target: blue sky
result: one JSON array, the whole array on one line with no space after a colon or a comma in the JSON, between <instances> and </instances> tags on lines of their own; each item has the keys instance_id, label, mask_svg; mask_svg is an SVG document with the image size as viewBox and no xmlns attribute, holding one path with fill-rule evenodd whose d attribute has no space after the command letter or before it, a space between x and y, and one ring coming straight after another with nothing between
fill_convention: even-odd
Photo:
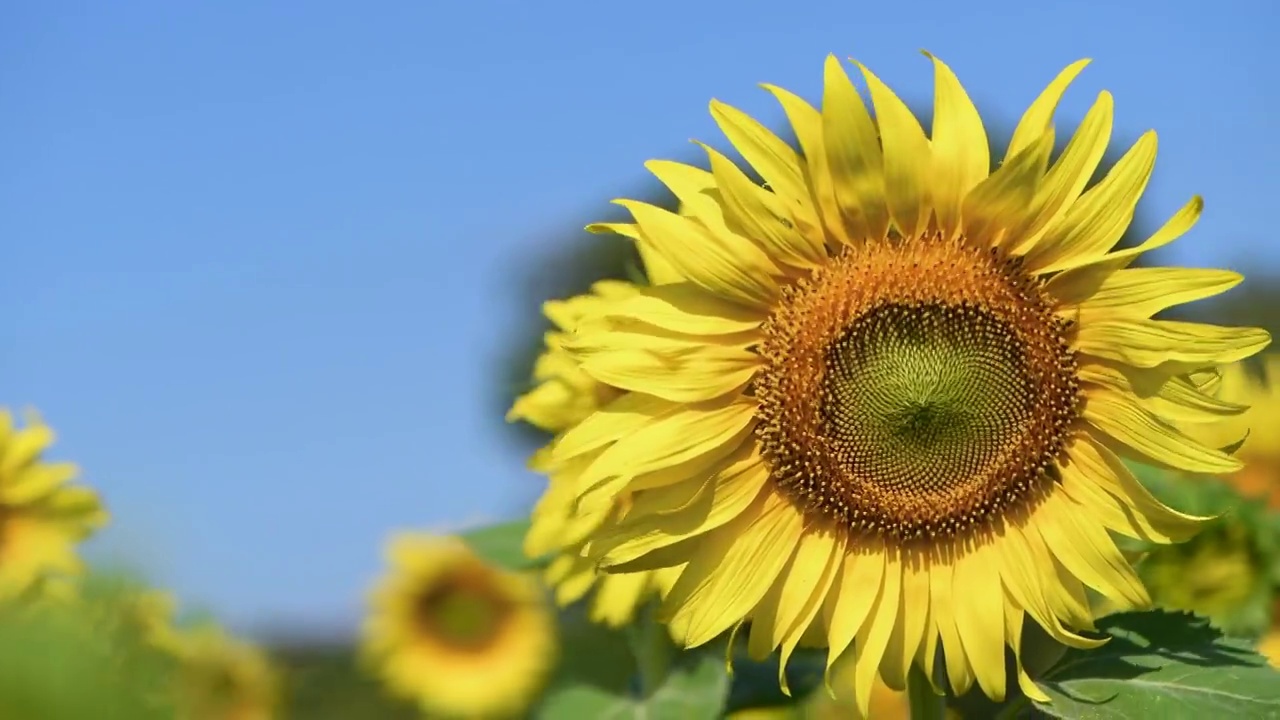
<instances>
[{"instance_id":1,"label":"blue sky","mask_svg":"<svg viewBox=\"0 0 1280 720\"><path fill-rule=\"evenodd\" d=\"M0 37L0 234L5 268L0 286L0 405L36 405L61 434L54 456L77 461L114 510L116 524L94 543L95 555L134 563L183 596L241 626L342 627L354 622L389 530L440 527L518 513L540 489L493 413L494 365L521 314L510 287L522 262L606 207L607 199L645 187L643 160L687 155L690 137L724 145L705 108L715 96L776 125L782 115L756 83L771 81L816 99L826 52L858 57L911 101L929 101L932 70L917 50L927 47L954 67L987 117L1009 123L1063 65L1082 56L1095 58L1061 108L1060 126L1077 122L1100 88L1116 94L1118 137L1130 141L1150 126L1160 131L1160 159L1143 208L1159 221L1197 192L1207 197L1204 220L1165 260L1253 267L1275 263L1273 210L1280 191L1273 48L1279 9L1265 1L1217 3L1211 13L1191 2L1081 2L1057 7L1032 2L809 3L800 11L760 2L470 2L331 3L32 3L8 9Z\"/></svg>"}]
</instances>

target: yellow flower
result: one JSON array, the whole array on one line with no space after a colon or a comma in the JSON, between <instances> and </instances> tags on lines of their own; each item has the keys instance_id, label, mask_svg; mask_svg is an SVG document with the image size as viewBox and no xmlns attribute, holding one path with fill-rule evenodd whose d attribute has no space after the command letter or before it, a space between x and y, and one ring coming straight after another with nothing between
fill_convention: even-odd
<instances>
[{"instance_id":1,"label":"yellow flower","mask_svg":"<svg viewBox=\"0 0 1280 720\"><path fill-rule=\"evenodd\" d=\"M537 697L555 661L556 645L554 619L543 601L542 590L532 577L502 571L483 562L458 538L405 533L394 537L387 547L392 571L376 588L371 598L372 608L365 627L363 652L392 692L417 702L430 717L490 718L515 716L527 709Z\"/></svg>"},{"instance_id":2,"label":"yellow flower","mask_svg":"<svg viewBox=\"0 0 1280 720\"><path fill-rule=\"evenodd\" d=\"M27 590L37 581L52 574L78 574L84 569L76 551L78 543L105 524L107 516L96 493L88 488L69 484L79 472L72 463L47 463L40 456L54 442L54 432L34 413L29 414L26 427L16 429L11 412L0 408L0 595L10 595Z\"/></svg>"},{"instance_id":3,"label":"yellow flower","mask_svg":"<svg viewBox=\"0 0 1280 720\"><path fill-rule=\"evenodd\" d=\"M1019 658L1018 683L1030 697L1047 699L1020 667L1022 621L1029 617L1060 642L1082 648L1097 644L1073 631L1092 627L1086 587L1129 607L1148 606L1149 597L1108 531L1166 544L1193 535L1201 520L1165 508L1138 484L1116 453L1200 473L1232 473L1240 462L1184 436L1171 423L1231 412L1199 390L1187 373L1253 355L1271 340L1265 331L1150 319L1164 308L1221 293L1241 278L1226 271L1127 267L1136 256L1178 238L1197 221L1203 203L1196 197L1144 243L1116 251L1155 162L1156 134L1146 132L1097 185L1085 189L1109 142L1112 98L1103 91L1056 161L1052 118L1060 97L1086 62L1068 66L1029 107L994 173L979 116L951 70L938 60L931 140L902 101L865 67L875 121L837 59L828 58L821 111L783 89L768 86L789 116L804 156L743 113L713 100L711 115L768 187L757 186L725 156L709 148L711 172L664 160L647 164L684 204L684 215L623 199L636 222L592 226L629 237L679 274L627 297L603 302L563 345L591 378L627 392L561 435L550 452L554 464L579 463L574 492L578 513L596 512L625 498L629 508L589 535L588 553L611 573L683 567L663 606L675 637L695 647L751 619L748 646L756 658L780 648L783 664L805 635L816 634L829 648L830 661L852 652L855 705L865 715L876 675L898 691L913 661L930 668L942 651L949 686L959 695L976 683L993 700L1006 696L1005 646Z\"/></svg>"},{"instance_id":4,"label":"yellow flower","mask_svg":"<svg viewBox=\"0 0 1280 720\"><path fill-rule=\"evenodd\" d=\"M203 624L183 631L174 650L180 663L179 678L179 717L183 720L270 720L277 717L280 698L280 678L264 653L258 648L228 635L224 629L212 624Z\"/></svg>"},{"instance_id":5,"label":"yellow flower","mask_svg":"<svg viewBox=\"0 0 1280 720\"><path fill-rule=\"evenodd\" d=\"M579 513L573 503L577 477L585 467L581 462L555 463L550 456L554 441L532 458L530 468L548 474L549 485L532 512L530 529L525 540L525 552L531 557L553 556L543 578L554 588L557 603L568 606L596 588L589 610L589 619L616 627L630 623L642 602L668 588L676 573L670 570L622 575L599 575L593 562L581 555L584 538L602 524L610 514L624 511L626 498L595 512ZM579 320L606 300L634 297L638 291L634 284L616 281L596 282L591 293L544 304L544 313L559 329L546 334L544 350L535 363L534 377L538 384L516 400L507 416L508 421L523 419L549 432L561 433L621 394L617 389L597 381L584 371L562 345Z\"/></svg>"}]
</instances>

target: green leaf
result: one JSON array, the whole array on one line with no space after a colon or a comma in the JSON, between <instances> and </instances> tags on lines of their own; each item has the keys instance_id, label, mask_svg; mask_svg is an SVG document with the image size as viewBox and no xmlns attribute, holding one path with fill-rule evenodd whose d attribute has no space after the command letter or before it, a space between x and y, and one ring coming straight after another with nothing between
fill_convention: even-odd
<instances>
[{"instance_id":1,"label":"green leaf","mask_svg":"<svg viewBox=\"0 0 1280 720\"><path fill-rule=\"evenodd\" d=\"M641 718L648 720L712 720L722 717L728 685L723 645L714 643L707 647L681 652L669 642L662 627L648 619L639 621L639 630L614 630L588 621L579 606L564 612L561 626L562 660L559 670L533 717L549 720L564 718L599 718L606 720Z\"/></svg>"},{"instance_id":2,"label":"green leaf","mask_svg":"<svg viewBox=\"0 0 1280 720\"><path fill-rule=\"evenodd\" d=\"M523 543L530 524L528 518L476 528L457 534L481 558L495 565L511 570L527 570L541 565L541 559L528 559L523 550Z\"/></svg>"},{"instance_id":3,"label":"green leaf","mask_svg":"<svg viewBox=\"0 0 1280 720\"><path fill-rule=\"evenodd\" d=\"M1106 645L1094 650L1071 650L1037 682L1053 700L1036 708L1053 717L1090 720L1161 718L1259 718L1280 716L1280 673L1269 666L1247 641L1225 638L1204 619L1181 613L1152 611L1111 615L1098 622L1099 629L1112 637Z\"/></svg>"}]
</instances>

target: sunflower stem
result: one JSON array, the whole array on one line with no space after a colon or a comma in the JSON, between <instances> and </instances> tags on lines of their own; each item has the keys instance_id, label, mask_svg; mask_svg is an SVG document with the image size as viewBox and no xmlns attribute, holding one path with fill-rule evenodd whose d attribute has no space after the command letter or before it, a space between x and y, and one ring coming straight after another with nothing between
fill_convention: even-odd
<instances>
[{"instance_id":1,"label":"sunflower stem","mask_svg":"<svg viewBox=\"0 0 1280 720\"><path fill-rule=\"evenodd\" d=\"M945 718L946 706L946 697L936 694L924 671L914 663L907 677L907 692L910 709L910 716L912 720L941 720Z\"/></svg>"}]
</instances>

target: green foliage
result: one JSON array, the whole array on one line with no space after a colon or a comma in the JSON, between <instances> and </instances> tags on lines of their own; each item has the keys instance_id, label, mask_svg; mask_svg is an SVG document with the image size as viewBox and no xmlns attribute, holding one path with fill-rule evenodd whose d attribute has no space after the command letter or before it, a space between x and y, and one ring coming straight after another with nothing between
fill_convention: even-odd
<instances>
[{"instance_id":1,"label":"green foliage","mask_svg":"<svg viewBox=\"0 0 1280 720\"><path fill-rule=\"evenodd\" d=\"M1132 464L1134 472L1159 500L1186 513L1216 517L1192 540L1171 547L1130 543L1128 548L1149 553L1138 566L1139 573L1152 592L1156 603L1205 614L1218 627L1230 635L1258 636L1271 626L1273 597L1280 584L1280 516L1268 511L1263 501L1241 498L1229 484L1212 477L1190 477L1144 465Z\"/></svg>"},{"instance_id":2,"label":"green foliage","mask_svg":"<svg viewBox=\"0 0 1280 720\"><path fill-rule=\"evenodd\" d=\"M647 718L651 720L709 720L722 717L729 686L724 645L718 642L693 651L680 652L671 642L664 627L645 614L634 627L616 630L588 622L581 607L573 607L562 614L562 658L558 673L534 714L538 718Z\"/></svg>"},{"instance_id":3,"label":"green foliage","mask_svg":"<svg viewBox=\"0 0 1280 720\"><path fill-rule=\"evenodd\" d=\"M1112 615L1099 621L1099 629L1112 638L1105 646L1094 650L1071 650L1038 681L1053 702L1037 705L1039 710L1054 717L1127 720L1143 718L1274 717L1280 714L1280 673L1268 666L1247 641L1226 638L1202 619L1188 614L1155 611Z\"/></svg>"},{"instance_id":4,"label":"green foliage","mask_svg":"<svg viewBox=\"0 0 1280 720\"><path fill-rule=\"evenodd\" d=\"M18 598L0 604L0 717L51 720L84 720L91 717L106 720L169 720L175 716L171 693L174 666L169 658L146 644L139 633L128 624L110 621L125 612L123 596L107 588L90 588L79 601Z\"/></svg>"},{"instance_id":5,"label":"green foliage","mask_svg":"<svg viewBox=\"0 0 1280 720\"><path fill-rule=\"evenodd\" d=\"M532 569L541 564L539 560L527 558L523 550L523 542L530 524L528 518L475 528L459 534L460 538L479 556L488 562L505 569L517 571Z\"/></svg>"},{"instance_id":6,"label":"green foliage","mask_svg":"<svg viewBox=\"0 0 1280 720\"><path fill-rule=\"evenodd\" d=\"M294 643L277 645L272 654L285 672L288 705L285 717L312 720L350 720L364 718L380 720L416 720L422 716L413 705L393 698L386 694L377 680L363 671L352 648L346 643Z\"/></svg>"}]
</instances>

